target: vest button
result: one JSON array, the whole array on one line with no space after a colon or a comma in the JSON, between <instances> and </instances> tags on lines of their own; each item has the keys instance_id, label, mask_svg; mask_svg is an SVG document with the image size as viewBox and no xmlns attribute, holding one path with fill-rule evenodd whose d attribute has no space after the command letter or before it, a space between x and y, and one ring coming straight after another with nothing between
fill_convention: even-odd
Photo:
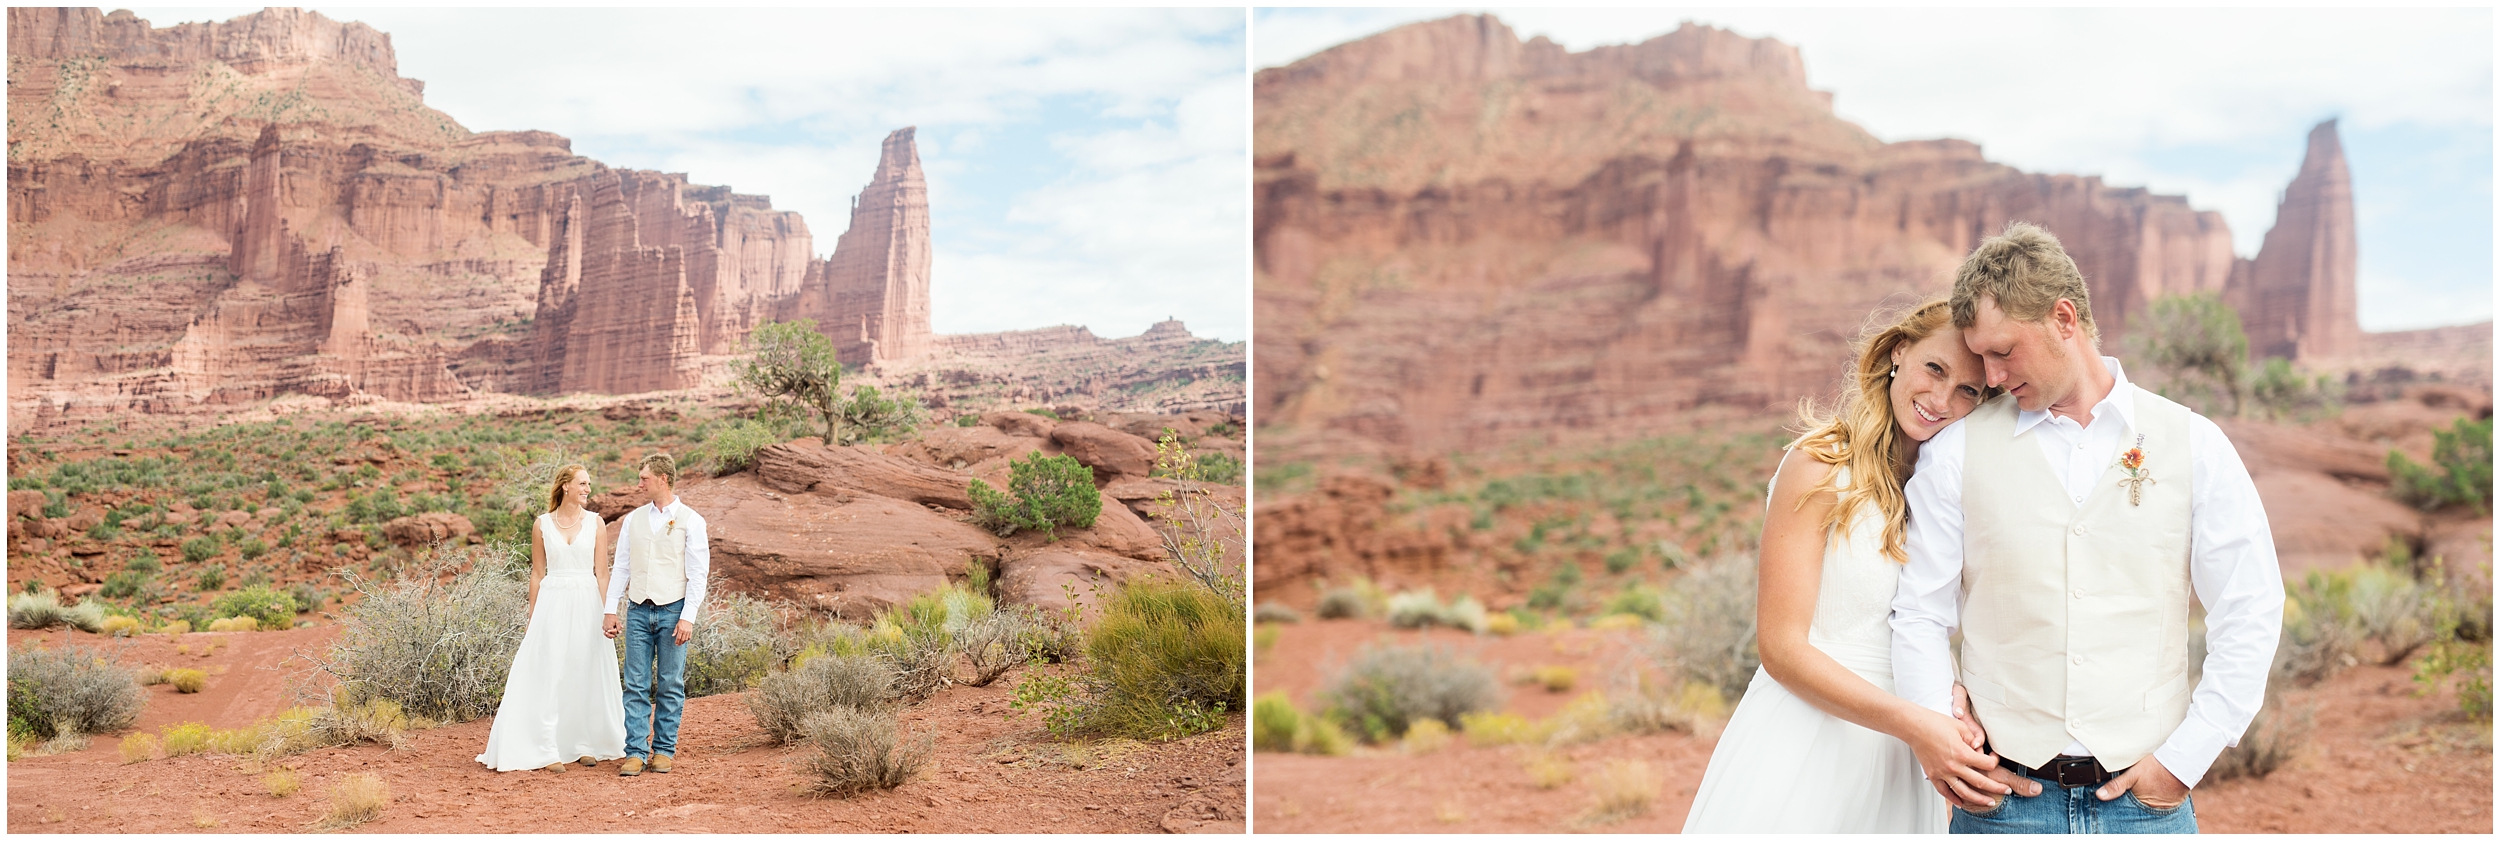
<instances>
[{"instance_id":1,"label":"vest button","mask_svg":"<svg viewBox=\"0 0 2500 841\"><path fill-rule=\"evenodd\" d=\"M2072 657L2072 664L2079 666L2084 663L2084 657L2080 655L2076 655Z\"/></svg>"},{"instance_id":2,"label":"vest button","mask_svg":"<svg viewBox=\"0 0 2500 841\"><path fill-rule=\"evenodd\" d=\"M2073 591L2073 598L2080 599L2084 598L2085 592L2079 588Z\"/></svg>"},{"instance_id":3,"label":"vest button","mask_svg":"<svg viewBox=\"0 0 2500 841\"><path fill-rule=\"evenodd\" d=\"M2072 530L2073 534L2080 536L2087 535L2088 529L2086 526L2078 524L2074 526Z\"/></svg>"}]
</instances>

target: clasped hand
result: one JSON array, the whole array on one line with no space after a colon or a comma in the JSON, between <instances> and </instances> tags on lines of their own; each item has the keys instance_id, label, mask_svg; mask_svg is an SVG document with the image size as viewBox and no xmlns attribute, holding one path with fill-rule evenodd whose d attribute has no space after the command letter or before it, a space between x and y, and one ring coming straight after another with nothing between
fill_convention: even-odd
<instances>
[{"instance_id":1,"label":"clasped hand","mask_svg":"<svg viewBox=\"0 0 2500 841\"><path fill-rule=\"evenodd\" d=\"M622 623L616 614L606 614L602 621L602 631L607 638L614 639L622 632ZM681 620L675 624L673 638L676 645L684 645L690 641L693 628L690 622Z\"/></svg>"},{"instance_id":2,"label":"clasped hand","mask_svg":"<svg viewBox=\"0 0 2500 841\"><path fill-rule=\"evenodd\" d=\"M2025 796L2036 796L2041 785L2000 765L1995 756L1980 749L1986 742L1985 731L1970 712L1966 689L1956 683L1952 696L1954 715L1949 719L1931 714L1923 717L1915 739L1909 741L1928 779L1945 800L1967 811L1986 812L1995 808L2001 796L2019 791Z\"/></svg>"}]
</instances>

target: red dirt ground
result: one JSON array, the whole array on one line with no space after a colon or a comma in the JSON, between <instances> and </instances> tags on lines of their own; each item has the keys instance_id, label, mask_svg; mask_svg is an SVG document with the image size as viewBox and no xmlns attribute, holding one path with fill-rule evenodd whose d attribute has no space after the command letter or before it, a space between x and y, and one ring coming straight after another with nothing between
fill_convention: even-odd
<instances>
[{"instance_id":1,"label":"red dirt ground","mask_svg":"<svg viewBox=\"0 0 2500 841\"><path fill-rule=\"evenodd\" d=\"M1241 832L1246 789L1243 718L1215 732L1169 743L1106 742L1078 745L1050 741L1033 718L1011 718L1006 708L1017 672L988 687L955 687L901 714L906 735L936 735L936 747L924 771L900 788L847 800L815 798L800 792L801 776L790 764L803 749L767 746L738 693L689 700L674 773L620 779L614 762L566 773L489 771L474 761L491 727L491 718L411 733L405 749L358 746L311 751L276 763L300 772L303 791L274 799L261 786L258 769L243 757L198 755L122 765L116 736L98 736L87 750L9 763L7 829L11 832L303 832L321 816L330 786L350 772L378 772L393 795L381 819L354 828L363 832ZM189 634L176 643L155 635L127 644L129 662L202 667L212 672L207 689L195 696L153 686L141 730L192 720L231 729L286 708L280 664L293 649L314 650L337 632L327 626L281 632ZM65 632L10 631L9 645L59 644ZM96 636L76 634L78 644L96 645ZM175 655L176 644L189 645L194 655ZM219 641L214 654L196 653Z\"/></svg>"},{"instance_id":2,"label":"red dirt ground","mask_svg":"<svg viewBox=\"0 0 2500 841\"><path fill-rule=\"evenodd\" d=\"M1361 748L1346 758L1257 752L1253 819L1260 832L1551 832L1587 829L1609 832L1673 832L1680 829L1716 737L1668 733L1605 740L1558 751L1574 766L1578 779L1547 791L1532 786L1524 765L1530 753L1523 747L1470 748L1462 735L1440 753L1407 756L1394 748ZM2196 793L2201 832L2408 833L2492 831L2492 759L2489 727L2458 723L2453 693L2415 698L2408 668L2361 666L2312 689L2290 691L2292 704L2316 703L2316 728L2308 747L2289 766L2264 779L2208 783ZM1307 711L1325 677L1372 640L1409 643L1424 637L1471 653L1509 677L1538 666L1567 665L1580 669L1580 692L1599 687L1633 649L1632 633L1573 630L1500 638L1443 630L1425 634L1390 630L1380 623L1340 620L1281 625L1275 646L1256 655L1256 692L1286 691ZM1613 824L1593 825L1585 818L1594 799L1586 779L1614 758L1646 760L1664 781L1649 813ZM1512 683L1506 709L1532 716L1551 715L1570 696Z\"/></svg>"}]
</instances>

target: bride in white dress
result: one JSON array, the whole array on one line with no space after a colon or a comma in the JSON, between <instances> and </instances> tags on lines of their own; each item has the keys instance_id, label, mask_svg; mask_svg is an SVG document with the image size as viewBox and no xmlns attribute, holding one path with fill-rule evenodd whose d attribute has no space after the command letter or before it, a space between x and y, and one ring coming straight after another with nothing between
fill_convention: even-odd
<instances>
[{"instance_id":1,"label":"bride in white dress","mask_svg":"<svg viewBox=\"0 0 2500 841\"><path fill-rule=\"evenodd\" d=\"M1892 695L1890 608L1902 563L1907 508L1902 491L1921 442L1974 409L1983 395L1981 360L1964 347L1944 301L1929 302L1862 339L1837 412L1828 417L1806 417L1807 430L1789 448L1773 478L1762 540L1757 625L1761 665L1715 747L1683 832L1943 833L1950 819L1947 803L1927 780L1928 773L1953 774L1952 766L1987 767L1975 727ZM2006 788L1983 775L1957 774L1968 785L1997 795Z\"/></svg>"},{"instance_id":2,"label":"bride in white dress","mask_svg":"<svg viewBox=\"0 0 2500 841\"><path fill-rule=\"evenodd\" d=\"M583 508L589 493L589 473L581 465L568 465L556 472L557 482L550 490L550 509L533 523L530 622L511 668L485 750L476 760L499 772L543 768L560 774L568 761L577 759L586 766L625 756L621 686L615 647L602 631L604 583L599 580L596 547L601 538L601 518Z\"/></svg>"}]
</instances>

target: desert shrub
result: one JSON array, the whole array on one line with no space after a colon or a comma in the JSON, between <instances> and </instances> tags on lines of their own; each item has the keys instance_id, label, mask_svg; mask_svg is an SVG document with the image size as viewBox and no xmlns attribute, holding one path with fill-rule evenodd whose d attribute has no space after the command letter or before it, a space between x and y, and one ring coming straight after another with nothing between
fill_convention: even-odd
<instances>
[{"instance_id":1,"label":"desert shrub","mask_svg":"<svg viewBox=\"0 0 2500 841\"><path fill-rule=\"evenodd\" d=\"M1367 601L1360 591L1352 587L1339 587L1325 590L1315 608L1321 619L1361 619L1368 613Z\"/></svg>"},{"instance_id":2,"label":"desert shrub","mask_svg":"<svg viewBox=\"0 0 2500 841\"><path fill-rule=\"evenodd\" d=\"M143 574L152 574L162 571L161 559L152 551L143 551L125 563L125 570Z\"/></svg>"},{"instance_id":3,"label":"desert shrub","mask_svg":"<svg viewBox=\"0 0 2500 841\"><path fill-rule=\"evenodd\" d=\"M970 414L965 414L954 417L953 425L957 427L966 428L980 426L980 420L979 416Z\"/></svg>"},{"instance_id":4,"label":"desert shrub","mask_svg":"<svg viewBox=\"0 0 2500 841\"><path fill-rule=\"evenodd\" d=\"M1005 537L1020 530L1047 532L1055 539L1055 530L1062 526L1081 529L1091 527L1099 515L1103 498L1093 483L1093 471L1070 455L1046 456L1036 452L1010 464L1009 492L1001 493L977 478L967 487L975 509L975 523Z\"/></svg>"},{"instance_id":5,"label":"desert shrub","mask_svg":"<svg viewBox=\"0 0 2500 841\"><path fill-rule=\"evenodd\" d=\"M2158 392L2209 415L2229 416L2239 414L2246 377L2248 342L2237 313L2214 292L2156 298L2142 326L2129 331L2139 356L2149 362L2159 384Z\"/></svg>"},{"instance_id":6,"label":"desert shrub","mask_svg":"<svg viewBox=\"0 0 2500 841\"><path fill-rule=\"evenodd\" d=\"M207 675L203 670L192 668L178 668L165 671L165 680L175 687L176 691L185 694L194 694L204 689Z\"/></svg>"},{"instance_id":7,"label":"desert shrub","mask_svg":"<svg viewBox=\"0 0 2500 841\"><path fill-rule=\"evenodd\" d=\"M2350 571L2349 614L2363 636L2381 646L2379 665L2396 665L2436 639L2442 603L2431 589L2405 573L2370 564Z\"/></svg>"},{"instance_id":8,"label":"desert shrub","mask_svg":"<svg viewBox=\"0 0 2500 841\"><path fill-rule=\"evenodd\" d=\"M1417 719L1434 718L1456 725L1468 713L1497 708L1501 691L1490 668L1438 645L1367 646L1325 686L1321 694L1330 715L1351 725L1367 740L1377 742L1398 738Z\"/></svg>"},{"instance_id":9,"label":"desert shrub","mask_svg":"<svg viewBox=\"0 0 2500 841\"><path fill-rule=\"evenodd\" d=\"M1601 614L1609 616L1631 616L1650 622L1662 621L1665 617L1665 610L1662 596L1657 590L1636 583L1628 586L1609 598L1601 608Z\"/></svg>"},{"instance_id":10,"label":"desert shrub","mask_svg":"<svg viewBox=\"0 0 2500 841\"><path fill-rule=\"evenodd\" d=\"M1040 620L1034 611L995 609L969 622L957 636L958 647L973 670L972 675L960 682L972 686L987 686L1015 666L1027 662L1029 655L1023 642L1031 632L1028 624Z\"/></svg>"},{"instance_id":11,"label":"desert shrub","mask_svg":"<svg viewBox=\"0 0 2500 841\"><path fill-rule=\"evenodd\" d=\"M1550 751L1540 751L1529 754L1523 764L1532 785L1541 790L1550 790L1558 788L1574 779L1576 772L1569 760Z\"/></svg>"},{"instance_id":12,"label":"desert shrub","mask_svg":"<svg viewBox=\"0 0 2500 841\"><path fill-rule=\"evenodd\" d=\"M2294 710L2286 701L2278 681L2269 681L2261 707L2236 746L2225 748L2210 765L2206 778L2210 780L2225 780L2237 778L2262 778L2289 763L2308 740L2314 726L2314 705L2305 704Z\"/></svg>"},{"instance_id":13,"label":"desert shrub","mask_svg":"<svg viewBox=\"0 0 2500 841\"><path fill-rule=\"evenodd\" d=\"M104 622L109 616L103 603L94 599L88 599L63 611L61 615L62 622L81 631L92 633L101 633Z\"/></svg>"},{"instance_id":14,"label":"desert shrub","mask_svg":"<svg viewBox=\"0 0 2500 841\"><path fill-rule=\"evenodd\" d=\"M837 441L838 404L842 402L837 390L843 370L831 340L819 331L813 318L782 322L767 322L758 326L746 339L749 355L731 364L739 389L757 394L779 410L804 412L821 418L825 427L823 437L828 443Z\"/></svg>"},{"instance_id":15,"label":"desert shrub","mask_svg":"<svg viewBox=\"0 0 2500 841\"><path fill-rule=\"evenodd\" d=\"M1178 480L1172 488L1158 495L1151 503L1152 524L1169 559L1191 579L1237 604L1245 603L1249 595L1238 566L1227 560L1244 557L1246 533L1242 510L1210 491L1207 468L1167 430L1157 444L1156 473Z\"/></svg>"},{"instance_id":16,"label":"desert shrub","mask_svg":"<svg viewBox=\"0 0 2500 841\"><path fill-rule=\"evenodd\" d=\"M210 623L207 630L213 632L250 632L257 631L261 628L258 620L250 616L235 616L215 620Z\"/></svg>"},{"instance_id":17,"label":"desert shrub","mask_svg":"<svg viewBox=\"0 0 2500 841\"><path fill-rule=\"evenodd\" d=\"M2304 376L2287 360L2275 358L2266 361L2248 383L2248 402L2256 414L2272 419L2304 422L2340 412L2344 397L2342 382L2328 375Z\"/></svg>"},{"instance_id":18,"label":"desert shrub","mask_svg":"<svg viewBox=\"0 0 2500 841\"><path fill-rule=\"evenodd\" d=\"M226 568L221 564L211 564L198 570L195 577L195 583L198 590L204 592L214 591L223 587L226 579Z\"/></svg>"},{"instance_id":19,"label":"desert shrub","mask_svg":"<svg viewBox=\"0 0 2500 841\"><path fill-rule=\"evenodd\" d=\"M1517 633L1521 630L1522 623L1517 616L1511 613L1506 612L1489 616L1486 623L1486 630L1498 636L1508 637Z\"/></svg>"},{"instance_id":20,"label":"desert shrub","mask_svg":"<svg viewBox=\"0 0 2500 841\"><path fill-rule=\"evenodd\" d=\"M159 628L159 632L171 637L179 637L184 634L189 633L192 629L191 625L187 620L177 619L168 622Z\"/></svg>"},{"instance_id":21,"label":"desert shrub","mask_svg":"<svg viewBox=\"0 0 2500 841\"><path fill-rule=\"evenodd\" d=\"M261 779L264 789L274 797L285 798L298 792L301 787L301 777L297 771L282 768L263 775Z\"/></svg>"},{"instance_id":22,"label":"desert shrub","mask_svg":"<svg viewBox=\"0 0 2500 841\"><path fill-rule=\"evenodd\" d=\"M1528 675L1528 682L1541 686L1549 692L1556 693L1568 693L1577 685L1578 670L1572 667L1555 665L1534 668Z\"/></svg>"},{"instance_id":23,"label":"desert shrub","mask_svg":"<svg viewBox=\"0 0 2500 841\"><path fill-rule=\"evenodd\" d=\"M801 726L814 750L800 759L811 778L809 786L815 793L843 798L874 790L895 788L906 782L924 766L934 740L926 738L907 744L902 740L896 720L890 712L839 706L809 714Z\"/></svg>"},{"instance_id":24,"label":"desert shrub","mask_svg":"<svg viewBox=\"0 0 2500 841\"><path fill-rule=\"evenodd\" d=\"M735 591L714 591L708 594L696 623L695 633L686 646L684 678L688 698L746 690L788 658L787 638L779 633L780 616L770 604Z\"/></svg>"},{"instance_id":25,"label":"desert shrub","mask_svg":"<svg viewBox=\"0 0 2500 841\"><path fill-rule=\"evenodd\" d=\"M99 593L103 598L118 599L126 599L138 594L150 579L147 574L126 569L108 575L102 585Z\"/></svg>"},{"instance_id":26,"label":"desert shrub","mask_svg":"<svg viewBox=\"0 0 2500 841\"><path fill-rule=\"evenodd\" d=\"M169 758L206 752L212 731L205 723L187 722L163 728L161 742L164 755Z\"/></svg>"},{"instance_id":27,"label":"desert shrub","mask_svg":"<svg viewBox=\"0 0 2500 841\"><path fill-rule=\"evenodd\" d=\"M779 744L795 743L806 736L805 721L810 714L836 707L864 709L883 708L895 699L895 669L890 662L864 653L812 655L792 669L766 676L755 693L746 700L750 711L769 738Z\"/></svg>"},{"instance_id":28,"label":"desert shrub","mask_svg":"<svg viewBox=\"0 0 2500 841\"><path fill-rule=\"evenodd\" d=\"M414 723L400 704L387 698L368 698L314 708L298 708L282 715L275 730L281 750L289 752L318 747L367 743L396 748L405 744L405 733Z\"/></svg>"},{"instance_id":29,"label":"desert shrub","mask_svg":"<svg viewBox=\"0 0 2500 841\"><path fill-rule=\"evenodd\" d=\"M390 798L388 787L378 775L370 772L361 772L348 775L332 787L329 807L320 821L320 826L329 829L342 829L371 821L380 817Z\"/></svg>"},{"instance_id":30,"label":"desert shrub","mask_svg":"<svg viewBox=\"0 0 2500 841\"><path fill-rule=\"evenodd\" d=\"M2391 494L2400 500L2428 512L2452 505L2469 505L2479 511L2488 510L2492 489L2492 421L2488 418L2476 420L2458 418L2449 430L2434 430L2434 447L2431 466L2417 465L2399 451L2390 450L2387 463L2391 474Z\"/></svg>"},{"instance_id":31,"label":"desert shrub","mask_svg":"<svg viewBox=\"0 0 2500 841\"><path fill-rule=\"evenodd\" d=\"M525 630L527 556L509 544L452 548L409 566L398 579L384 582L366 579L352 569L341 570L349 586L363 596L346 610L338 640L312 666L337 684L342 704L352 706L368 699L387 699L412 715L453 723L493 713L499 701L513 655Z\"/></svg>"},{"instance_id":32,"label":"desert shrub","mask_svg":"<svg viewBox=\"0 0 2500 841\"><path fill-rule=\"evenodd\" d=\"M1253 614L1254 622L1263 624L1268 623L1277 623L1292 624L1301 621L1301 613L1287 605L1276 602L1263 602L1258 604Z\"/></svg>"},{"instance_id":33,"label":"desert shrub","mask_svg":"<svg viewBox=\"0 0 2500 841\"><path fill-rule=\"evenodd\" d=\"M1662 616L1650 635L1657 656L1669 673L1700 681L1717 689L1731 702L1741 698L1759 664L1754 607L1756 591L1755 566L1745 557L1725 556L1690 568L1671 585L1661 604Z\"/></svg>"},{"instance_id":34,"label":"desert shrub","mask_svg":"<svg viewBox=\"0 0 2500 841\"><path fill-rule=\"evenodd\" d=\"M1338 725L1323 716L1304 713L1282 692L1274 692L1259 698L1253 705L1253 746L1257 750L1337 756L1351 752L1352 740Z\"/></svg>"},{"instance_id":35,"label":"desert shrub","mask_svg":"<svg viewBox=\"0 0 2500 841\"><path fill-rule=\"evenodd\" d=\"M925 412L917 399L907 394L884 395L873 385L860 385L852 389L851 396L835 405L837 439L828 439L832 443L847 445L862 443L880 443L909 439L925 422Z\"/></svg>"},{"instance_id":36,"label":"desert shrub","mask_svg":"<svg viewBox=\"0 0 2500 841\"><path fill-rule=\"evenodd\" d=\"M248 617L254 619L258 628L281 630L291 627L298 610L295 602L289 593L276 591L264 586L248 588L223 595L214 601L213 610L218 617Z\"/></svg>"},{"instance_id":37,"label":"desert shrub","mask_svg":"<svg viewBox=\"0 0 2500 841\"><path fill-rule=\"evenodd\" d=\"M2296 686L2310 686L2327 679L2357 663L2363 636L2352 610L2352 577L2348 574L2313 571L2298 585L2287 587L2283 625L2269 683L2284 681ZM2194 647L2202 648L2202 634L2191 634ZM2202 654L2191 659L2201 668Z\"/></svg>"},{"instance_id":38,"label":"desert shrub","mask_svg":"<svg viewBox=\"0 0 2500 841\"><path fill-rule=\"evenodd\" d=\"M21 629L44 629L65 623L66 610L58 603L57 595L48 591L40 593L13 594L8 597L9 627Z\"/></svg>"},{"instance_id":39,"label":"desert shrub","mask_svg":"<svg viewBox=\"0 0 2500 841\"><path fill-rule=\"evenodd\" d=\"M1637 760L1612 759L1590 782L1596 801L1589 816L1592 823L1609 823L1647 814L1663 786L1663 780L1648 762Z\"/></svg>"},{"instance_id":40,"label":"desert shrub","mask_svg":"<svg viewBox=\"0 0 2500 841\"><path fill-rule=\"evenodd\" d=\"M131 734L123 739L117 748L123 764L132 764L153 760L161 749L161 742L155 736L143 732Z\"/></svg>"},{"instance_id":41,"label":"desert shrub","mask_svg":"<svg viewBox=\"0 0 2500 841\"><path fill-rule=\"evenodd\" d=\"M1486 629L1486 615L1482 605L1471 596L1461 596L1451 604L1443 605L1431 589L1408 591L1387 598L1387 613L1390 625L1401 628L1425 628L1438 625L1481 633Z\"/></svg>"},{"instance_id":42,"label":"desert shrub","mask_svg":"<svg viewBox=\"0 0 2500 841\"><path fill-rule=\"evenodd\" d=\"M1099 689L1095 725L1105 731L1134 738L1181 737L1205 729L1210 711L1219 725L1224 709L1241 710L1245 700L1247 651L1241 605L1193 583L1148 579L1125 584L1104 603L1102 615L1087 633L1086 650L1091 676Z\"/></svg>"},{"instance_id":43,"label":"desert shrub","mask_svg":"<svg viewBox=\"0 0 2500 841\"><path fill-rule=\"evenodd\" d=\"M214 535L202 535L185 541L179 546L185 563L194 564L202 563L215 556L221 551L221 544Z\"/></svg>"},{"instance_id":44,"label":"desert shrub","mask_svg":"<svg viewBox=\"0 0 2500 841\"><path fill-rule=\"evenodd\" d=\"M69 645L58 650L37 643L10 647L7 671L10 729L49 739L63 733L103 734L130 726L145 706L146 694L137 681L137 673L95 649Z\"/></svg>"},{"instance_id":45,"label":"desert shrub","mask_svg":"<svg viewBox=\"0 0 2500 841\"><path fill-rule=\"evenodd\" d=\"M693 463L706 465L714 476L723 476L749 469L755 465L755 452L784 440L780 432L771 425L741 418L713 431L692 453Z\"/></svg>"},{"instance_id":46,"label":"desert shrub","mask_svg":"<svg viewBox=\"0 0 2500 841\"><path fill-rule=\"evenodd\" d=\"M865 638L868 649L891 664L897 673L895 688L904 698L915 701L933 695L952 682L952 667L957 655L957 632L994 610L988 598L950 587L944 590L921 593L880 613Z\"/></svg>"},{"instance_id":47,"label":"desert shrub","mask_svg":"<svg viewBox=\"0 0 2500 841\"><path fill-rule=\"evenodd\" d=\"M1413 722L1400 741L1400 749L1407 754L1426 754L1436 752L1448 746L1452 738L1450 726L1438 719L1426 718Z\"/></svg>"}]
</instances>

